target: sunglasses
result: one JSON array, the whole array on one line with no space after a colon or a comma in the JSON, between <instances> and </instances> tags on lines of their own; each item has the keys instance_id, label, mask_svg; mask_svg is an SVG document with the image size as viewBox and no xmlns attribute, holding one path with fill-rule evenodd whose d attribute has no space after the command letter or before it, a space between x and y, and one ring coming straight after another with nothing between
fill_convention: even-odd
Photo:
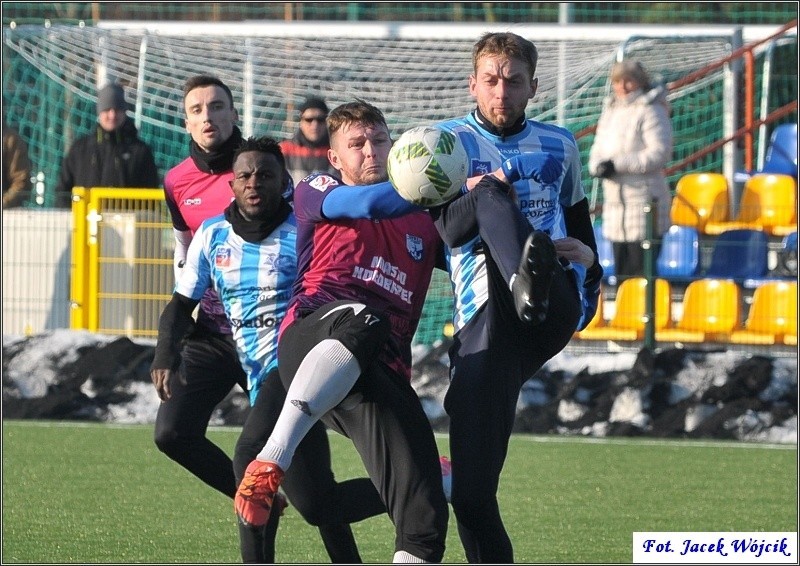
<instances>
[{"instance_id":1,"label":"sunglasses","mask_svg":"<svg viewBox=\"0 0 800 566\"><path fill-rule=\"evenodd\" d=\"M326 119L326 117L305 117L301 118L303 122L309 123L316 122L321 123L325 123Z\"/></svg>"}]
</instances>

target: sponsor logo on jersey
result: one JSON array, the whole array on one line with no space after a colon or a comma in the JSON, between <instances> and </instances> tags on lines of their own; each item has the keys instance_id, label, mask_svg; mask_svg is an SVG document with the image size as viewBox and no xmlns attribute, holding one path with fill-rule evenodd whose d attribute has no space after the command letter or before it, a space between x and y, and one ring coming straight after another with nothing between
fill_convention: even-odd
<instances>
[{"instance_id":1,"label":"sponsor logo on jersey","mask_svg":"<svg viewBox=\"0 0 800 566\"><path fill-rule=\"evenodd\" d=\"M237 318L231 318L231 325L233 329L244 328L273 328L278 326L280 322L278 319L264 314L265 315L260 315L254 318L245 319Z\"/></svg>"},{"instance_id":2,"label":"sponsor logo on jersey","mask_svg":"<svg viewBox=\"0 0 800 566\"><path fill-rule=\"evenodd\" d=\"M471 169L474 175L485 175L491 173L491 163L488 161L483 161L475 159L472 160Z\"/></svg>"},{"instance_id":3,"label":"sponsor logo on jersey","mask_svg":"<svg viewBox=\"0 0 800 566\"><path fill-rule=\"evenodd\" d=\"M231 258L231 249L226 247L221 247L216 250L215 261L215 267L229 267Z\"/></svg>"},{"instance_id":4,"label":"sponsor logo on jersey","mask_svg":"<svg viewBox=\"0 0 800 566\"><path fill-rule=\"evenodd\" d=\"M407 250L412 259L416 261L420 261L423 256L423 243L422 238L414 235L406 234L406 242Z\"/></svg>"},{"instance_id":5,"label":"sponsor logo on jersey","mask_svg":"<svg viewBox=\"0 0 800 566\"><path fill-rule=\"evenodd\" d=\"M202 200L199 196L195 198L190 198L184 199L183 204L187 206L198 206L202 204Z\"/></svg>"},{"instance_id":6,"label":"sponsor logo on jersey","mask_svg":"<svg viewBox=\"0 0 800 566\"><path fill-rule=\"evenodd\" d=\"M339 184L339 181L332 177L327 175L319 175L307 182L309 186L321 192L323 192L332 186Z\"/></svg>"}]
</instances>

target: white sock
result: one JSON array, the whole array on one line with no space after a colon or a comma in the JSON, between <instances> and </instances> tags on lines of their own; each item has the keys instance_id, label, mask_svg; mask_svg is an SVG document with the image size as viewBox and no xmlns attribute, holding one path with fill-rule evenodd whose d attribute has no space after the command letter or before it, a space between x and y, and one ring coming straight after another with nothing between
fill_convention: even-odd
<instances>
[{"instance_id":1,"label":"white sock","mask_svg":"<svg viewBox=\"0 0 800 566\"><path fill-rule=\"evenodd\" d=\"M398 551L394 553L393 563L430 563L426 561L411 554L406 551Z\"/></svg>"},{"instance_id":2,"label":"white sock","mask_svg":"<svg viewBox=\"0 0 800 566\"><path fill-rule=\"evenodd\" d=\"M301 363L287 393L287 397L273 431L265 446L257 456L258 460L276 462L284 472L288 469L297 446L314 424L326 413L338 405L348 394L357 380L361 372L358 362L351 352L338 340L328 339L320 342L307 354Z\"/></svg>"}]
</instances>

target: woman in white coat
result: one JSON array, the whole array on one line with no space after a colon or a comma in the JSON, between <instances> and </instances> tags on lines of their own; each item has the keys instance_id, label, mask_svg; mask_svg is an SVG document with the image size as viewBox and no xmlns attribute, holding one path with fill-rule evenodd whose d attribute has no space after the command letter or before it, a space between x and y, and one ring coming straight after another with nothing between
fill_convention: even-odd
<instances>
[{"instance_id":1,"label":"woman in white coat","mask_svg":"<svg viewBox=\"0 0 800 566\"><path fill-rule=\"evenodd\" d=\"M639 62L629 60L613 64L611 75L613 95L607 99L598 122L595 138L589 157L589 173L603 179L602 228L604 236L612 242L617 280L642 275L644 271L644 254L641 243L645 236L645 205L656 201L655 241L653 251L654 262L659 250L661 236L668 230L671 199L669 186L662 171L671 157L673 141L669 107L666 97L666 89L662 86L653 87L649 75Z\"/></svg>"}]
</instances>

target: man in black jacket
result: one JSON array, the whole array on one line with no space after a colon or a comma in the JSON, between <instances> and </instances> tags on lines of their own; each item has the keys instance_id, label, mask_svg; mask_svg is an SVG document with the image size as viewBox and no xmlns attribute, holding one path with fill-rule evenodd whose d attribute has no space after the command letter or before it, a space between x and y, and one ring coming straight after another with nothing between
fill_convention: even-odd
<instances>
[{"instance_id":1,"label":"man in black jacket","mask_svg":"<svg viewBox=\"0 0 800 566\"><path fill-rule=\"evenodd\" d=\"M126 113L127 105L122 87L117 84L109 84L98 91L97 104L98 124L93 132L76 140L63 161L55 193L56 207L70 207L72 187L104 187L159 188L161 184L156 164L150 147L138 137L137 129Z\"/></svg>"}]
</instances>

